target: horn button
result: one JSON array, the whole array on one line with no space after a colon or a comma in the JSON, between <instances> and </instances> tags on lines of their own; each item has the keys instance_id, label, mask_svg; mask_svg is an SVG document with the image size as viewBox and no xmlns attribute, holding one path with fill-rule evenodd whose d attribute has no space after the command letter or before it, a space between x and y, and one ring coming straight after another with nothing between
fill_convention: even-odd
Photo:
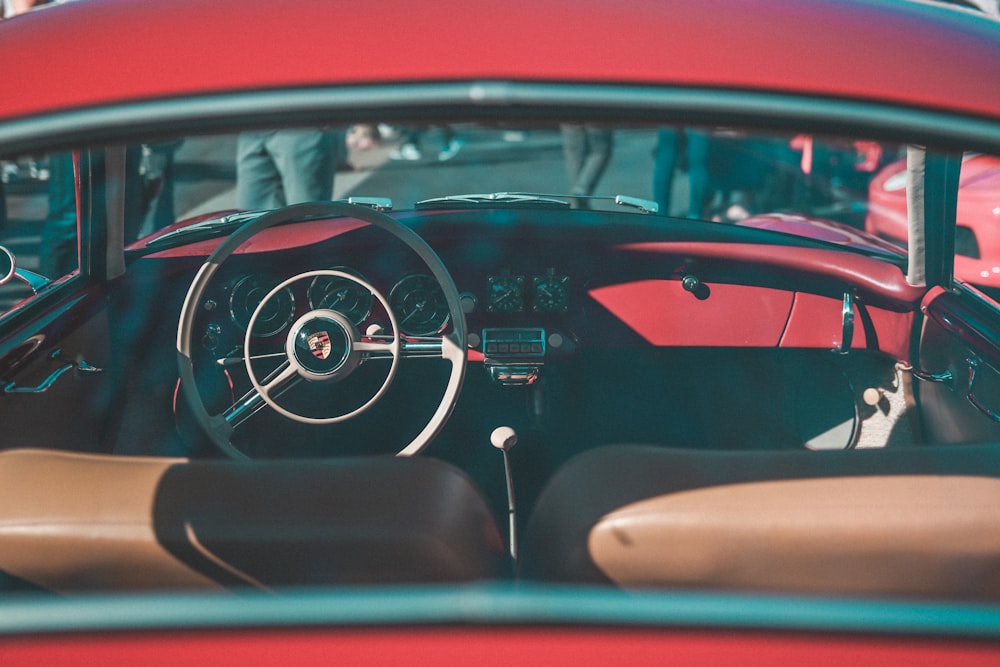
<instances>
[{"instance_id":1,"label":"horn button","mask_svg":"<svg viewBox=\"0 0 1000 667\"><path fill-rule=\"evenodd\" d=\"M353 347L359 338L357 330L349 320L339 312L330 310L316 310L305 315L296 322L291 329L286 342L286 353L293 364L298 368L299 374L307 380L324 382L340 380L350 374L361 362L361 354Z\"/></svg>"}]
</instances>

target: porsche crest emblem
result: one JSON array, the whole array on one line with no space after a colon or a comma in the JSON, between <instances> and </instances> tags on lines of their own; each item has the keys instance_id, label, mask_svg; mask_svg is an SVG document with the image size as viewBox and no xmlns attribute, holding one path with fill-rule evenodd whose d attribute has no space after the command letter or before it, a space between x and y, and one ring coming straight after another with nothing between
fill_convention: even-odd
<instances>
[{"instance_id":1,"label":"porsche crest emblem","mask_svg":"<svg viewBox=\"0 0 1000 667\"><path fill-rule=\"evenodd\" d=\"M328 333L323 331L310 335L307 340L309 348L312 354L319 359L325 360L330 356L332 345Z\"/></svg>"}]
</instances>

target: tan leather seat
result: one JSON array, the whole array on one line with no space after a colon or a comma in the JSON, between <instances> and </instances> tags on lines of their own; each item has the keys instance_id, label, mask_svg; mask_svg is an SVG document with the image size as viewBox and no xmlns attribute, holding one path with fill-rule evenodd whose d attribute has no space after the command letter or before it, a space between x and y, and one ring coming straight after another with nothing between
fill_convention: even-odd
<instances>
[{"instance_id":1,"label":"tan leather seat","mask_svg":"<svg viewBox=\"0 0 1000 667\"><path fill-rule=\"evenodd\" d=\"M541 495L527 526L521 549L521 573L531 579L611 584L630 588L663 587L711 590L980 599L1000 600L1000 447L994 445L826 452L791 451L757 452L696 451L625 445L599 448L578 456L559 471Z\"/></svg>"},{"instance_id":2,"label":"tan leather seat","mask_svg":"<svg viewBox=\"0 0 1000 667\"><path fill-rule=\"evenodd\" d=\"M466 581L498 577L509 570L500 533L481 495L459 470L429 458L380 458L251 462L211 461L81 454L44 450L0 451L0 571L53 591L135 589L215 588L221 587Z\"/></svg>"}]
</instances>

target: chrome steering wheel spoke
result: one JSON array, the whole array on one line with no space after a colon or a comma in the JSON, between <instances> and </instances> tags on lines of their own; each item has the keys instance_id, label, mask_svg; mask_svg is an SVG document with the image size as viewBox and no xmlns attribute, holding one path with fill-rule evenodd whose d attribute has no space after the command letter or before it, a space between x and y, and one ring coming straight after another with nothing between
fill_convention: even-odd
<instances>
[{"instance_id":1,"label":"chrome steering wheel spoke","mask_svg":"<svg viewBox=\"0 0 1000 667\"><path fill-rule=\"evenodd\" d=\"M443 358L443 352L442 337L407 337L400 341L400 356L405 359L414 358ZM366 359L377 360L392 359L392 337L384 336L365 338L357 344L356 349L366 354Z\"/></svg>"},{"instance_id":2,"label":"chrome steering wheel spoke","mask_svg":"<svg viewBox=\"0 0 1000 667\"><path fill-rule=\"evenodd\" d=\"M267 405L260 391L251 389L221 415L229 425L235 429ZM286 359L280 366L273 371L263 380L262 385L271 395L279 396L300 382L291 365ZM253 358L271 357L276 355L262 355ZM239 361L243 363L243 357Z\"/></svg>"}]
</instances>

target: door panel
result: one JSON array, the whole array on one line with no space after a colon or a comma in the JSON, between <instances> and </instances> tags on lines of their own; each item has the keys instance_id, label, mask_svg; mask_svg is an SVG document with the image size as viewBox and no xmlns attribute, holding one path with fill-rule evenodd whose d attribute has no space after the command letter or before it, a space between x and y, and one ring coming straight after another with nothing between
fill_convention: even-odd
<instances>
[{"instance_id":1,"label":"door panel","mask_svg":"<svg viewBox=\"0 0 1000 667\"><path fill-rule=\"evenodd\" d=\"M38 447L88 451L98 450L113 407L115 379L109 341L108 312L102 296L92 287L79 292L74 285L67 285L63 292L71 291L73 296L54 301L50 299L27 304L32 316L29 322L12 329L9 315L0 325L0 332L7 330L0 338L0 450L15 447Z\"/></svg>"},{"instance_id":2,"label":"door panel","mask_svg":"<svg viewBox=\"0 0 1000 667\"><path fill-rule=\"evenodd\" d=\"M1000 308L988 298L974 290L959 286L955 292L932 290L921 307L926 317L922 333L915 371L915 387L927 437L932 442L957 443L1000 439L1000 319Z\"/></svg>"}]
</instances>

